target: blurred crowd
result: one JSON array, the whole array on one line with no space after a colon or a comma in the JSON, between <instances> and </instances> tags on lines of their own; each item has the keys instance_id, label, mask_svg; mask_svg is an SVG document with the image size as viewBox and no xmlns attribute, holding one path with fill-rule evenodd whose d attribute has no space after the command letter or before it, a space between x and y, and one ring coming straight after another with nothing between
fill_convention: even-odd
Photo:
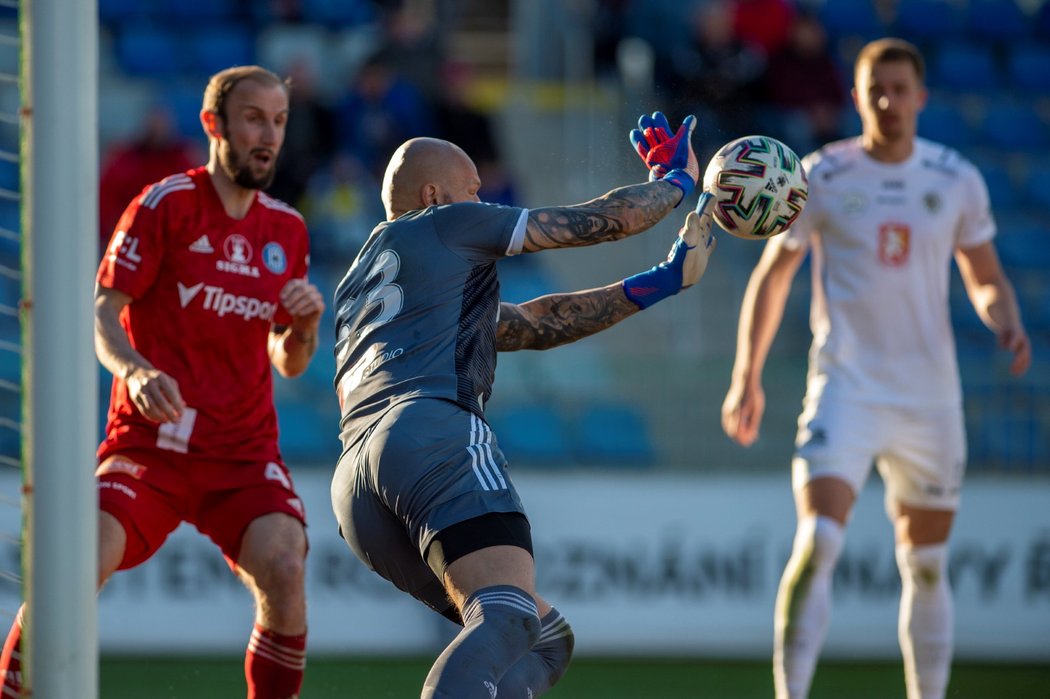
<instances>
[{"instance_id":1,"label":"blurred crowd","mask_svg":"<svg viewBox=\"0 0 1050 699\"><path fill-rule=\"evenodd\" d=\"M849 76L844 74L815 6L784 0L720 0L686 3L642 3L632 0L599 0L594 16L595 62L597 73L612 77L620 71L619 48L626 37L641 37L653 50L653 72L658 101L674 111L698 114L700 122L698 150L710 150L735 136L756 132L779 136L802 152L842 135L842 111L847 105Z\"/></svg>"},{"instance_id":2,"label":"blurred crowd","mask_svg":"<svg viewBox=\"0 0 1050 699\"><path fill-rule=\"evenodd\" d=\"M268 193L299 208L309 221L315 261L333 260L345 266L372 228L384 215L378 191L388 157L400 143L415 136L435 136L458 143L475 160L484 183L480 196L486 201L517 204L517 195L502 154L491 115L471 102L472 66L448 55L444 3L405 0L398 2L347 2L341 19L359 55L347 71L335 76L308 45L299 53L293 40L281 52L281 65L268 65L290 81L292 87L289 123L274 182ZM191 104L176 105L160 90L132 134L103 144L99 232L105 244L125 206L144 187L167 175L203 163L206 158L200 133L192 128L194 115L173 113L179 108L187 112ZM229 4L227 21L239 21L263 30L281 27L294 36L321 3L309 0L272 0L265 11L248 2ZM111 26L118 45L122 37L139 28L124 18Z\"/></svg>"},{"instance_id":3,"label":"blurred crowd","mask_svg":"<svg viewBox=\"0 0 1050 699\"><path fill-rule=\"evenodd\" d=\"M210 0L205 4L174 0L99 0L101 27L101 237L107 240L125 204L143 187L172 172L205 162L204 142L197 119L201 89L209 74L233 64L259 63L291 79L291 115L272 195L301 209L310 226L314 279L327 295L383 213L379 190L385 162L398 143L415 136L435 136L456 142L476 161L483 183L483 201L535 206L524 194L545 173L508 160L508 94L531 81L556 80L566 95L582 72L589 83L626 97L630 81L641 75L647 91L642 109L662 109L675 124L691 112L700 118L693 145L703 159L729 140L753 132L780 138L801 156L828 141L860 133L849 95L849 67L859 46L875 37L895 34L915 42L926 56L931 98L919 122L920 134L957 148L985 173L1001 233L996 246L1016 282L1023 311L1035 339L1050 335L1050 301L1044 279L1049 257L1043 213L1050 200L1050 0L573 0ZM960 351L985 364L986 331L966 303L952 303ZM521 279L531 295L552 291L535 282L547 278L537 261L517 259L502 274L505 289ZM314 361L317 392L329 392L331 363ZM587 70L566 63L582 55L565 49L565 40L586 41ZM527 51L544 54L544 67L561 66L542 75L530 72ZM754 260L742 254L738 259L748 272ZM308 406L313 396L295 396ZM582 110L576 118L596 118Z\"/></svg>"}]
</instances>

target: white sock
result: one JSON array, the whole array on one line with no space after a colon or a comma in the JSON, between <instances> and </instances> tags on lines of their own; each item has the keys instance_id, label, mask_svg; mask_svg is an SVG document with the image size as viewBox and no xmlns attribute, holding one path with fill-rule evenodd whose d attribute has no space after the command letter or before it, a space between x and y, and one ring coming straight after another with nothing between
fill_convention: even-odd
<instances>
[{"instance_id":1,"label":"white sock","mask_svg":"<svg viewBox=\"0 0 1050 699\"><path fill-rule=\"evenodd\" d=\"M774 651L774 680L777 699L804 699L808 694L818 656L824 640L831 612L831 586L834 569L842 549L844 538L844 529L839 523L829 517L817 516L799 520L791 556L781 580L776 601Z\"/></svg>"},{"instance_id":2,"label":"white sock","mask_svg":"<svg viewBox=\"0 0 1050 699\"><path fill-rule=\"evenodd\" d=\"M895 553L902 580L902 592L898 631L903 658L908 699L942 699L946 694L953 649L953 610L952 597L947 577L947 544L916 547L898 546Z\"/></svg>"}]
</instances>

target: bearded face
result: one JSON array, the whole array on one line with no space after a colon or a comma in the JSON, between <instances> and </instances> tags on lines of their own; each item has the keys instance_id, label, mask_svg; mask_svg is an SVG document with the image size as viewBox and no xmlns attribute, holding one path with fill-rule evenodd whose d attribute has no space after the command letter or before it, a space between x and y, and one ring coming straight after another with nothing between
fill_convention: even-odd
<instances>
[{"instance_id":1,"label":"bearded face","mask_svg":"<svg viewBox=\"0 0 1050 699\"><path fill-rule=\"evenodd\" d=\"M239 186L247 189L264 190L272 184L276 171L275 167L276 155L269 148L255 148L242 152L235 147L230 137L229 128L224 126L223 131L224 139L218 143L218 154L219 164L228 177Z\"/></svg>"}]
</instances>

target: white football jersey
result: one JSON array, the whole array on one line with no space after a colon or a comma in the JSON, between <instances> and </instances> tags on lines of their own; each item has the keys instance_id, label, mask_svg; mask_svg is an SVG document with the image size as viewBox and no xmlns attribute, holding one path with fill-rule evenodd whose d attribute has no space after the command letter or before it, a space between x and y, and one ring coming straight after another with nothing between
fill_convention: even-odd
<instances>
[{"instance_id":1,"label":"white football jersey","mask_svg":"<svg viewBox=\"0 0 1050 699\"><path fill-rule=\"evenodd\" d=\"M803 159L810 185L808 204L793 227L777 243L792 249L812 248L813 293L810 322L813 334L806 400L814 400L823 395L912 407L958 405L962 400L948 301L953 250L976 246L992 239L996 231L985 181L975 166L948 147L918 138L912 156L902 163L878 163L863 151L859 137L830 144Z\"/></svg>"}]
</instances>

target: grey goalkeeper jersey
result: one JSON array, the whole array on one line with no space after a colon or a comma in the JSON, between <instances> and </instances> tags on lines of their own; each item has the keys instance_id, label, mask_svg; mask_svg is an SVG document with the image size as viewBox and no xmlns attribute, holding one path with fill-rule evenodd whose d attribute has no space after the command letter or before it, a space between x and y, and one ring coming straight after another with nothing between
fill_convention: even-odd
<instances>
[{"instance_id":1,"label":"grey goalkeeper jersey","mask_svg":"<svg viewBox=\"0 0 1050 699\"><path fill-rule=\"evenodd\" d=\"M336 290L336 390L341 406L341 438L345 447L350 445L391 406L408 399L430 397L450 400L478 415L491 392L496 362L495 336L498 318L499 286L495 263L499 258L521 252L528 210L478 203L460 203L409 212L391 222L383 222L375 228Z\"/></svg>"}]
</instances>

